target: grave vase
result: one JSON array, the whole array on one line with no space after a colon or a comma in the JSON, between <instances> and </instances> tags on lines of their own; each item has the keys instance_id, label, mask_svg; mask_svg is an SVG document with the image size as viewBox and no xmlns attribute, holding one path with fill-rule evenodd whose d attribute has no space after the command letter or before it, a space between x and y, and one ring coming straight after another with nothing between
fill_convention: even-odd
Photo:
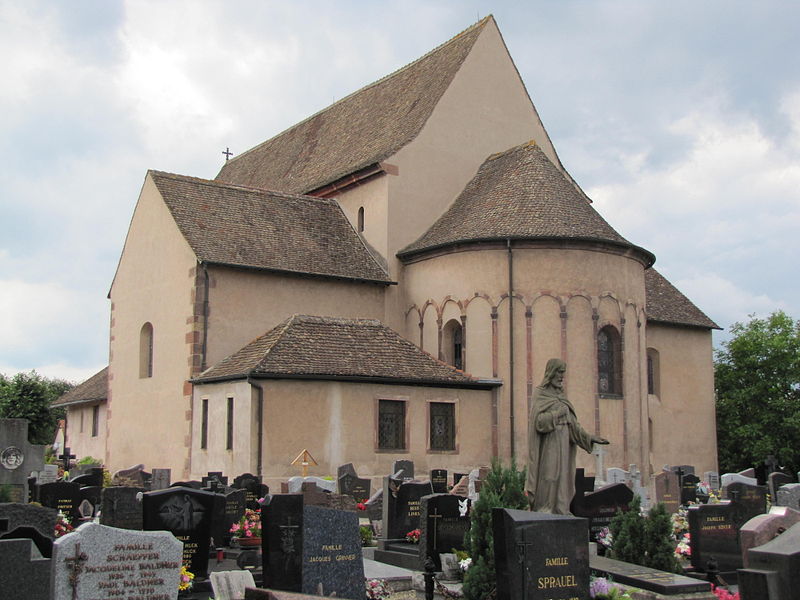
<instances>
[{"instance_id":1,"label":"grave vase","mask_svg":"<svg viewBox=\"0 0 800 600\"><path fill-rule=\"evenodd\" d=\"M240 547L260 547L262 542L262 537L243 537L238 539L238 543Z\"/></svg>"}]
</instances>

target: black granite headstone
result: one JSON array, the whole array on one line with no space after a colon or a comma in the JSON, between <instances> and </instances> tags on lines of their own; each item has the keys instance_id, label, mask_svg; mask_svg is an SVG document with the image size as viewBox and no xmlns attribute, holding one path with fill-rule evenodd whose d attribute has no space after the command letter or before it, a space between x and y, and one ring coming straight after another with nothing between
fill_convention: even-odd
<instances>
[{"instance_id":1,"label":"black granite headstone","mask_svg":"<svg viewBox=\"0 0 800 600\"><path fill-rule=\"evenodd\" d=\"M681 504L686 505L697 502L697 485L700 481L700 478L690 472L681 478Z\"/></svg>"},{"instance_id":2,"label":"black granite headstone","mask_svg":"<svg viewBox=\"0 0 800 600\"><path fill-rule=\"evenodd\" d=\"M342 465L337 468L337 481L341 479L346 473L354 477L358 477L357 473L353 464L351 462L346 464ZM339 491L343 494L344 492Z\"/></svg>"},{"instance_id":3,"label":"black granite headstone","mask_svg":"<svg viewBox=\"0 0 800 600\"><path fill-rule=\"evenodd\" d=\"M142 530L143 522L142 502L137 499L137 494L146 492L144 488L136 487L109 487L102 490L102 506L100 518L101 524L122 529Z\"/></svg>"},{"instance_id":4,"label":"black granite headstone","mask_svg":"<svg viewBox=\"0 0 800 600\"><path fill-rule=\"evenodd\" d=\"M453 486L455 486L461 481L463 477L469 477L469 473L464 473L454 472L453 477Z\"/></svg>"},{"instance_id":5,"label":"black granite headstone","mask_svg":"<svg viewBox=\"0 0 800 600\"><path fill-rule=\"evenodd\" d=\"M0 541L0 588L4 597L26 600L51 598L51 578L52 560L41 556L33 540L29 539L11 539Z\"/></svg>"},{"instance_id":6,"label":"black granite headstone","mask_svg":"<svg viewBox=\"0 0 800 600\"><path fill-rule=\"evenodd\" d=\"M396 476L399 472L400 473L399 477L405 481L409 481L414 479L414 465L413 461L409 460L395 460L393 467L393 472Z\"/></svg>"},{"instance_id":7,"label":"black granite headstone","mask_svg":"<svg viewBox=\"0 0 800 600\"><path fill-rule=\"evenodd\" d=\"M440 554L464 549L464 536L470 525L470 499L445 493L425 496L421 499L421 533L419 543L420 564L424 564L427 557L431 558L436 566L437 571L441 570Z\"/></svg>"},{"instance_id":8,"label":"black granite headstone","mask_svg":"<svg viewBox=\"0 0 800 600\"><path fill-rule=\"evenodd\" d=\"M421 501L422 497L433 493L433 488L430 482L423 483L409 482L396 485L397 481L387 477L388 487L384 486L383 511L384 518L383 520L384 536L391 540L404 540L408 533L420 527Z\"/></svg>"},{"instance_id":9,"label":"black granite headstone","mask_svg":"<svg viewBox=\"0 0 800 600\"><path fill-rule=\"evenodd\" d=\"M87 486L80 489L80 501L87 500L92 505L93 509L91 516L96 516L98 510L101 506L102 502L102 494L103 488L99 486Z\"/></svg>"},{"instance_id":10,"label":"black granite headstone","mask_svg":"<svg viewBox=\"0 0 800 600\"><path fill-rule=\"evenodd\" d=\"M613 517L619 510L626 511L634 497L633 491L623 483L610 484L593 492L595 477L585 477L583 468L578 468L576 472L575 486L576 494L572 501L570 509L573 515L589 519L589 533L591 541L597 541L597 536L603 528L608 527Z\"/></svg>"},{"instance_id":11,"label":"black granite headstone","mask_svg":"<svg viewBox=\"0 0 800 600\"><path fill-rule=\"evenodd\" d=\"M785 473L778 471L771 473L768 477L768 490L773 503L777 501L777 491L781 486L789 483L793 483L793 478Z\"/></svg>"},{"instance_id":12,"label":"black granite headstone","mask_svg":"<svg viewBox=\"0 0 800 600\"><path fill-rule=\"evenodd\" d=\"M270 503L262 507L262 542L264 587L272 589L301 592L302 586L303 539L302 535L303 517L303 494L275 494L271 499Z\"/></svg>"},{"instance_id":13,"label":"black granite headstone","mask_svg":"<svg viewBox=\"0 0 800 600\"><path fill-rule=\"evenodd\" d=\"M200 481L192 480L187 481L181 481L170 484L169 488L182 487L186 487L194 489L199 490L204 486Z\"/></svg>"},{"instance_id":14,"label":"black granite headstone","mask_svg":"<svg viewBox=\"0 0 800 600\"><path fill-rule=\"evenodd\" d=\"M208 567L210 540L214 526L214 514L216 494L190 488L172 487L166 489L145 493L143 497L143 530L163 530L172 532L175 537L184 543L183 560L189 563L189 570L197 576L203 577L207 575Z\"/></svg>"},{"instance_id":15,"label":"black granite headstone","mask_svg":"<svg viewBox=\"0 0 800 600\"><path fill-rule=\"evenodd\" d=\"M84 472L70 479L71 482L80 484L82 486L93 486L102 487L103 483L103 467L92 467L86 472Z\"/></svg>"},{"instance_id":16,"label":"black granite headstone","mask_svg":"<svg viewBox=\"0 0 800 600\"><path fill-rule=\"evenodd\" d=\"M213 537L218 544L223 543L228 546L233 535L230 531L232 525L239 522L240 518L245 514L247 492L243 489L228 489L224 495L224 512L221 521L221 526L218 534Z\"/></svg>"},{"instance_id":17,"label":"black granite headstone","mask_svg":"<svg viewBox=\"0 0 800 600\"><path fill-rule=\"evenodd\" d=\"M310 506L305 506L303 510L302 543L302 593L313 594L358 600L364 599L364 573L358 519L356 513Z\"/></svg>"},{"instance_id":18,"label":"black granite headstone","mask_svg":"<svg viewBox=\"0 0 800 600\"><path fill-rule=\"evenodd\" d=\"M266 497L269 493L269 487L261 482L261 478L248 472L238 476L234 479L232 487L239 489L244 489L246 493L246 507L253 510L260 510L260 506L258 500Z\"/></svg>"},{"instance_id":19,"label":"black granite headstone","mask_svg":"<svg viewBox=\"0 0 800 600\"><path fill-rule=\"evenodd\" d=\"M742 482L734 482L725 487L726 498L730 499L736 505L741 507L741 511L747 516L747 520L752 517L766 512L766 500L767 490L765 486L753 485Z\"/></svg>"},{"instance_id":20,"label":"black granite headstone","mask_svg":"<svg viewBox=\"0 0 800 600\"><path fill-rule=\"evenodd\" d=\"M80 490L80 485L70 482L55 482L38 486L37 495L40 503L44 506L56 509L64 513L71 521L77 525L77 521L80 517L78 510L81 501Z\"/></svg>"},{"instance_id":21,"label":"black granite headstone","mask_svg":"<svg viewBox=\"0 0 800 600\"><path fill-rule=\"evenodd\" d=\"M228 478L222 474L224 472L208 472L206 476L201 479L201 488L210 488L215 481L218 488L228 485Z\"/></svg>"},{"instance_id":22,"label":"black granite headstone","mask_svg":"<svg viewBox=\"0 0 800 600\"><path fill-rule=\"evenodd\" d=\"M57 519L57 511L51 508L21 503L0 503L0 535L9 532L19 527L32 527L48 538L55 538L55 526Z\"/></svg>"},{"instance_id":23,"label":"black granite headstone","mask_svg":"<svg viewBox=\"0 0 800 600\"><path fill-rule=\"evenodd\" d=\"M338 483L339 493L351 496L358 502L365 502L369 499L371 491L371 480L367 478L359 478L349 473L346 473L339 478Z\"/></svg>"},{"instance_id":24,"label":"black granite headstone","mask_svg":"<svg viewBox=\"0 0 800 600\"><path fill-rule=\"evenodd\" d=\"M448 489L447 481L448 471L444 469L434 469L430 471L430 480L434 490L434 493L447 493Z\"/></svg>"},{"instance_id":25,"label":"black granite headstone","mask_svg":"<svg viewBox=\"0 0 800 600\"><path fill-rule=\"evenodd\" d=\"M13 539L31 539L43 557L47 558L51 558L54 539L44 535L35 528L27 526L21 526L0 535L0 540Z\"/></svg>"},{"instance_id":26,"label":"black granite headstone","mask_svg":"<svg viewBox=\"0 0 800 600\"><path fill-rule=\"evenodd\" d=\"M588 598L589 575L588 534L588 525L585 519L569 516L499 508L494 508L492 513L498 600L555 600L579 598Z\"/></svg>"}]
</instances>

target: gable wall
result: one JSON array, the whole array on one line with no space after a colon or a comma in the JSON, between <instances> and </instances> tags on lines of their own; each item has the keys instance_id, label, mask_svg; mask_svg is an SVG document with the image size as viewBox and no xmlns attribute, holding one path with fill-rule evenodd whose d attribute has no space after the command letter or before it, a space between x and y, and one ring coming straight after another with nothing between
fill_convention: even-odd
<instances>
[{"instance_id":1,"label":"gable wall","mask_svg":"<svg viewBox=\"0 0 800 600\"><path fill-rule=\"evenodd\" d=\"M364 207L364 231L360 234L370 247L379 253L385 264L388 254L388 196L389 178L395 175L387 174L371 180L364 184L348 189L335 197L354 229L358 232L358 214L359 208Z\"/></svg>"},{"instance_id":2,"label":"gable wall","mask_svg":"<svg viewBox=\"0 0 800 600\"><path fill-rule=\"evenodd\" d=\"M147 468L171 468L175 474L183 474L188 466L190 414L190 398L184 384L190 375L191 340L194 318L195 256L178 229L152 181L148 175L137 203L110 295L112 306L110 336L107 463L113 471L143 462ZM151 322L154 332L153 377L139 378L139 350L140 330L145 322Z\"/></svg>"},{"instance_id":3,"label":"gable wall","mask_svg":"<svg viewBox=\"0 0 800 600\"><path fill-rule=\"evenodd\" d=\"M106 402L101 402L97 404L70 406L66 408L67 414L66 424L67 434L67 444L70 448L72 453L76 455L76 460L89 456L102 460L106 455ZM95 406L99 406L98 423L98 436L92 436L93 411Z\"/></svg>"}]
</instances>

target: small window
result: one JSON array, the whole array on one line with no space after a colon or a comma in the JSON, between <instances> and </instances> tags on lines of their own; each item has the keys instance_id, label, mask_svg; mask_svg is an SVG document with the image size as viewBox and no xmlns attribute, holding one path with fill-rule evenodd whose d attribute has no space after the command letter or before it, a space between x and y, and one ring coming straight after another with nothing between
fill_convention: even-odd
<instances>
[{"instance_id":1,"label":"small window","mask_svg":"<svg viewBox=\"0 0 800 600\"><path fill-rule=\"evenodd\" d=\"M97 437L99 432L99 412L100 408L98 404L92 407L92 437Z\"/></svg>"},{"instance_id":2,"label":"small window","mask_svg":"<svg viewBox=\"0 0 800 600\"><path fill-rule=\"evenodd\" d=\"M84 433L84 417L85 411L83 408L79 408L78 411L80 415L80 433Z\"/></svg>"},{"instance_id":3,"label":"small window","mask_svg":"<svg viewBox=\"0 0 800 600\"><path fill-rule=\"evenodd\" d=\"M233 429L234 407L234 399L230 396L227 400L227 420L226 443L226 450L233 450Z\"/></svg>"},{"instance_id":4,"label":"small window","mask_svg":"<svg viewBox=\"0 0 800 600\"><path fill-rule=\"evenodd\" d=\"M454 319L452 319L443 326L442 347L442 360L458 369L463 369L464 344L463 343L463 329L461 323Z\"/></svg>"},{"instance_id":5,"label":"small window","mask_svg":"<svg viewBox=\"0 0 800 600\"><path fill-rule=\"evenodd\" d=\"M140 378L150 378L153 374L153 328L152 324L148 322L143 325L140 332L140 355L139 374Z\"/></svg>"},{"instance_id":6,"label":"small window","mask_svg":"<svg viewBox=\"0 0 800 600\"><path fill-rule=\"evenodd\" d=\"M598 362L598 393L605 395L622 395L622 364L621 341L620 335L614 327L610 325L602 328L598 334L597 342Z\"/></svg>"},{"instance_id":7,"label":"small window","mask_svg":"<svg viewBox=\"0 0 800 600\"><path fill-rule=\"evenodd\" d=\"M360 207L358 211L357 222L358 233L359 232L363 232L365 227L364 220L364 207Z\"/></svg>"},{"instance_id":8,"label":"small window","mask_svg":"<svg viewBox=\"0 0 800 600\"><path fill-rule=\"evenodd\" d=\"M208 435L208 399L202 399L201 418L201 430L200 449L207 449Z\"/></svg>"},{"instance_id":9,"label":"small window","mask_svg":"<svg viewBox=\"0 0 800 600\"><path fill-rule=\"evenodd\" d=\"M455 450L455 404L450 402L446 403L436 402L429 403L430 433L430 450L449 451Z\"/></svg>"},{"instance_id":10,"label":"small window","mask_svg":"<svg viewBox=\"0 0 800 600\"><path fill-rule=\"evenodd\" d=\"M658 396L660 395L660 359L659 352L653 348L647 348L647 374L648 394Z\"/></svg>"},{"instance_id":11,"label":"small window","mask_svg":"<svg viewBox=\"0 0 800 600\"><path fill-rule=\"evenodd\" d=\"M391 400L379 400L378 431L378 448L388 450L405 450L405 426L406 410L405 401Z\"/></svg>"}]
</instances>

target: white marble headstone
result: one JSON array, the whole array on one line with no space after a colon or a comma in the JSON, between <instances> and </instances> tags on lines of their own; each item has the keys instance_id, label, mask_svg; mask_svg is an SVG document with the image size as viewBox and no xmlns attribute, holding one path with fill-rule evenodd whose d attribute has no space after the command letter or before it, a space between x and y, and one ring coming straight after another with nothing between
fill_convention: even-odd
<instances>
[{"instance_id":1,"label":"white marble headstone","mask_svg":"<svg viewBox=\"0 0 800 600\"><path fill-rule=\"evenodd\" d=\"M302 484L305 482L312 482L316 484L319 489L334 493L336 492L336 481L324 479L317 477L309 476L304 478L299 476L293 476L288 481L288 493L301 493L302 489Z\"/></svg>"},{"instance_id":2,"label":"white marble headstone","mask_svg":"<svg viewBox=\"0 0 800 600\"><path fill-rule=\"evenodd\" d=\"M227 571L211 572L210 577L215 600L240 600L244 598L246 587L256 588L252 572L245 570L237 570L235 571Z\"/></svg>"},{"instance_id":3,"label":"white marble headstone","mask_svg":"<svg viewBox=\"0 0 800 600\"><path fill-rule=\"evenodd\" d=\"M626 483L628 479L628 472L618 467L610 467L607 471L607 476L606 480L608 484Z\"/></svg>"},{"instance_id":4,"label":"white marble headstone","mask_svg":"<svg viewBox=\"0 0 800 600\"><path fill-rule=\"evenodd\" d=\"M721 487L725 488L732 483L737 482L745 483L749 485L757 485L757 479L745 476L739 473L726 473L721 476Z\"/></svg>"}]
</instances>

